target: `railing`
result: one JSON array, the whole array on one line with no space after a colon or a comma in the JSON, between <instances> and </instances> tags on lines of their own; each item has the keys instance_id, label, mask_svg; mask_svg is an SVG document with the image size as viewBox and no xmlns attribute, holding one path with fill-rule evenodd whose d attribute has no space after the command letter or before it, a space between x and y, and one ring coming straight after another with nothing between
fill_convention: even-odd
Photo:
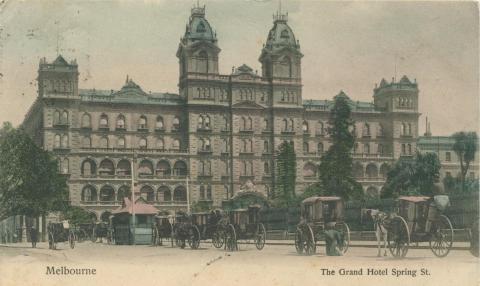
<instances>
[{"instance_id":1,"label":"railing","mask_svg":"<svg viewBox=\"0 0 480 286\"><path fill-rule=\"evenodd\" d=\"M355 159L366 158L392 158L393 156L393 154L389 153L388 154L372 153L352 153L352 157Z\"/></svg>"},{"instance_id":2,"label":"railing","mask_svg":"<svg viewBox=\"0 0 480 286\"><path fill-rule=\"evenodd\" d=\"M155 154L159 153L180 154L188 154L188 149L153 149L131 148L86 148L84 147L79 149L80 152L97 153L114 153L127 154L131 154L135 151L138 154Z\"/></svg>"}]
</instances>

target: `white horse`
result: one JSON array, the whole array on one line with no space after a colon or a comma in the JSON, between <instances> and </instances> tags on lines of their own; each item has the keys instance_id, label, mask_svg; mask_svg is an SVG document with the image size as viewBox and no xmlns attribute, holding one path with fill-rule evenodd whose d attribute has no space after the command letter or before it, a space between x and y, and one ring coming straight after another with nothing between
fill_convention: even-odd
<instances>
[{"instance_id":1,"label":"white horse","mask_svg":"<svg viewBox=\"0 0 480 286\"><path fill-rule=\"evenodd\" d=\"M384 256L387 256L387 249L386 251L387 243L387 239L388 231L386 226L386 222L390 216L386 213L376 209L361 209L361 215L362 221L364 215L370 216L373 220L374 224L375 234L377 241L378 251L377 256L380 257L381 255L381 242L383 242Z\"/></svg>"}]
</instances>

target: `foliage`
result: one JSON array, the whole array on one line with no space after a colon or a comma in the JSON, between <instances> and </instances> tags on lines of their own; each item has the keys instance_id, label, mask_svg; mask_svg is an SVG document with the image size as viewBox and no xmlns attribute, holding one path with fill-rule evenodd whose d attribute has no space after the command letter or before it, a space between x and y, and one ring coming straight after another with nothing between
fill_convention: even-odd
<instances>
[{"instance_id":1,"label":"foliage","mask_svg":"<svg viewBox=\"0 0 480 286\"><path fill-rule=\"evenodd\" d=\"M460 166L461 170L460 177L462 189L465 190L465 182L466 176L470 166L470 163L474 160L475 156L478 146L478 137L476 132L465 132L461 131L463 132L458 132L452 135L455 141L454 146L453 144L453 149L457 155L460 161Z\"/></svg>"},{"instance_id":2,"label":"foliage","mask_svg":"<svg viewBox=\"0 0 480 286\"><path fill-rule=\"evenodd\" d=\"M473 178L466 178L463 184L461 179L460 176L455 178L451 176L447 176L443 179L443 183L446 191L452 193L464 192L466 193L479 192L479 182L477 179Z\"/></svg>"},{"instance_id":3,"label":"foliage","mask_svg":"<svg viewBox=\"0 0 480 286\"><path fill-rule=\"evenodd\" d=\"M95 219L92 220L92 214L84 209L80 207L74 206L69 206L63 211L62 215L62 219L67 220L72 224L93 223L91 222Z\"/></svg>"},{"instance_id":4,"label":"foliage","mask_svg":"<svg viewBox=\"0 0 480 286\"><path fill-rule=\"evenodd\" d=\"M438 158L435 153L427 153L425 154L417 153L413 159L405 158L400 158L389 171L387 174L387 178L384 187L383 197L396 197L400 195L422 195L431 196L434 192L434 184L438 179L441 166Z\"/></svg>"},{"instance_id":5,"label":"foliage","mask_svg":"<svg viewBox=\"0 0 480 286\"><path fill-rule=\"evenodd\" d=\"M274 197L273 201L275 206L281 207L290 206L294 203L295 195L296 173L296 156L293 143L285 141L280 145L275 157L276 163L276 181L274 193Z\"/></svg>"},{"instance_id":6,"label":"foliage","mask_svg":"<svg viewBox=\"0 0 480 286\"><path fill-rule=\"evenodd\" d=\"M352 170L353 160L351 154L354 144L354 136L350 130L353 126L353 122L351 119L351 110L346 96L342 93L334 97L334 105L330 115L328 131L332 140L332 144L329 149L322 157L319 168L320 180L322 188L316 190L327 195L334 195L339 196L345 199L356 198L360 198L364 195L361 185L354 179Z\"/></svg>"},{"instance_id":7,"label":"foliage","mask_svg":"<svg viewBox=\"0 0 480 286\"><path fill-rule=\"evenodd\" d=\"M199 201L192 203L191 207L191 211L194 212L206 212L212 210L212 205L210 202L206 201Z\"/></svg>"},{"instance_id":8,"label":"foliage","mask_svg":"<svg viewBox=\"0 0 480 286\"><path fill-rule=\"evenodd\" d=\"M46 151L35 145L33 141L23 130L14 128L7 122L0 132L0 219L13 215L24 215L34 217L46 214L51 211L60 211L65 209L68 204L68 191L66 183L66 178L58 174L58 170L57 161Z\"/></svg>"}]
</instances>

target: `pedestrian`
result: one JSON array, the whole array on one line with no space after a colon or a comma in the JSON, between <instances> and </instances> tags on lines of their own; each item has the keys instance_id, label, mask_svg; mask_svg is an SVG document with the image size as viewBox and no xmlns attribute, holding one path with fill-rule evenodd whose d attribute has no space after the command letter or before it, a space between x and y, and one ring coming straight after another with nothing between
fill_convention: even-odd
<instances>
[{"instance_id":1,"label":"pedestrian","mask_svg":"<svg viewBox=\"0 0 480 286\"><path fill-rule=\"evenodd\" d=\"M342 238L340 234L336 229L335 231L335 222L330 222L326 224L325 238L326 246L326 252L327 256L340 256L342 255L338 247L339 244L342 243Z\"/></svg>"},{"instance_id":2,"label":"pedestrian","mask_svg":"<svg viewBox=\"0 0 480 286\"><path fill-rule=\"evenodd\" d=\"M36 226L32 226L30 231L30 235L32 246L32 248L36 248L37 238L38 240L38 232L35 227Z\"/></svg>"}]
</instances>

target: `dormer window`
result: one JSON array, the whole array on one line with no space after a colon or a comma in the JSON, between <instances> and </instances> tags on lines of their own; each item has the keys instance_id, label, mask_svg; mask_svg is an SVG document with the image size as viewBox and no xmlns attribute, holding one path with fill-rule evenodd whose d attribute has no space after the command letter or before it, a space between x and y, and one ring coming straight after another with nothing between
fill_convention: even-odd
<instances>
[{"instance_id":1,"label":"dormer window","mask_svg":"<svg viewBox=\"0 0 480 286\"><path fill-rule=\"evenodd\" d=\"M146 117L142 115L139 119L138 125L138 129L147 129L147 119Z\"/></svg>"},{"instance_id":2,"label":"dormer window","mask_svg":"<svg viewBox=\"0 0 480 286\"><path fill-rule=\"evenodd\" d=\"M284 39L288 39L290 37L289 34L288 29L287 31L286 29L282 31L281 34L281 38Z\"/></svg>"},{"instance_id":3,"label":"dormer window","mask_svg":"<svg viewBox=\"0 0 480 286\"><path fill-rule=\"evenodd\" d=\"M202 33L206 32L206 28L203 22L200 22L197 26L196 32L198 33Z\"/></svg>"}]
</instances>

